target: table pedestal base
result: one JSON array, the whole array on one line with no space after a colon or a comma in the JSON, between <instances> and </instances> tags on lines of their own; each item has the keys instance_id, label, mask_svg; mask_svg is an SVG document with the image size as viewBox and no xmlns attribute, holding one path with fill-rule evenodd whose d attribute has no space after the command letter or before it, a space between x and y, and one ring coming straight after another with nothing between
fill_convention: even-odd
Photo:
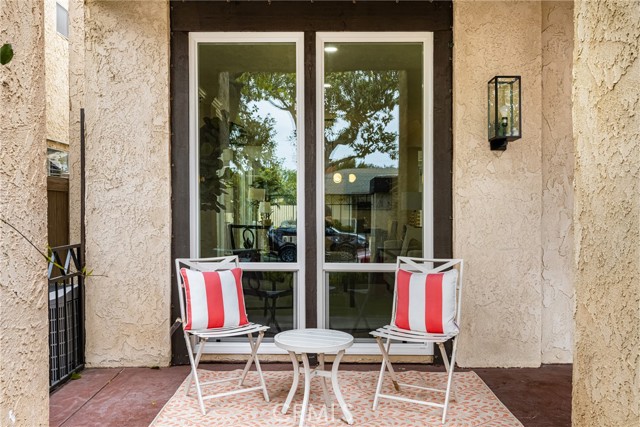
<instances>
[{"instance_id":1,"label":"table pedestal base","mask_svg":"<svg viewBox=\"0 0 640 427\"><path fill-rule=\"evenodd\" d=\"M282 414L286 414L289 408L298 386L300 373L304 373L304 394L302 407L300 417L299 427L303 427L309 402L310 382L312 378L317 376L322 378L323 397L328 410L331 410L331 399L328 392L326 381L327 378L331 378L332 388L344 416L344 420L349 424L353 424L353 417L347 407L339 387L337 374L341 359L344 354L344 350L340 350L337 354L332 366L331 371L324 371L324 354L319 353L319 366L311 371L308 358L307 353L301 353L302 362L302 366L298 363L295 352L289 351L290 357L294 366L293 370L294 374L293 383L282 409Z\"/></svg>"}]
</instances>

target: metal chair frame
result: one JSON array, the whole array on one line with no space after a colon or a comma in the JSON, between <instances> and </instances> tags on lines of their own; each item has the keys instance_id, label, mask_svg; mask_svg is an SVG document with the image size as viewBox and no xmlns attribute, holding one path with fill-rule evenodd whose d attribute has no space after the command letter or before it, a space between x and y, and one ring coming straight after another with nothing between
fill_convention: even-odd
<instances>
[{"instance_id":1,"label":"metal chair frame","mask_svg":"<svg viewBox=\"0 0 640 427\"><path fill-rule=\"evenodd\" d=\"M375 337L383 357L380 372L373 403L373 411L377 409L379 399L387 399L416 404L442 408L442 423L445 424L450 397L453 392L453 400L458 401L453 381L453 377L457 348L457 339L459 332L444 334L433 334L396 328L395 323L397 296L397 283L394 289L392 316L391 324L369 333ZM420 386L398 382L395 372L389 358L389 352L392 340L426 344L430 343L437 344L441 353L447 374L447 383L445 389ZM456 324L460 327L463 274L463 259L437 259L397 257L396 272L401 269L412 272L425 273L435 273L457 268L459 272L456 293ZM406 398L401 396L385 394L381 392L384 377L386 369L389 371L394 387L398 391L403 387L445 393L444 403ZM450 362L448 359L444 344L450 340L454 341ZM387 340L383 345L382 339ZM434 267L435 263L440 265Z\"/></svg>"},{"instance_id":2,"label":"metal chair frame","mask_svg":"<svg viewBox=\"0 0 640 427\"><path fill-rule=\"evenodd\" d=\"M264 333L270 327L252 323L247 324L237 327L216 328L195 330L183 330L191 367L191 372L187 380L185 394L189 395L192 383L195 383L198 401L202 414L206 414L204 400L224 397L258 390L262 390L265 401L269 402L269 397L257 353L259 347L264 337ZM216 339L238 336L247 335L251 351L249 358L240 376L205 382L200 381L197 370L204 348L204 344L210 339ZM180 305L181 317L180 321L184 326L186 317L185 289L180 270L183 266L200 272L226 270L239 267L238 256L227 256L223 257L194 259L184 258L175 259L177 281ZM207 395L203 394L202 386L239 380L238 387L242 387L252 363L255 363L261 385ZM194 357L194 351L197 344L197 351ZM258 334L257 339L252 335Z\"/></svg>"}]
</instances>

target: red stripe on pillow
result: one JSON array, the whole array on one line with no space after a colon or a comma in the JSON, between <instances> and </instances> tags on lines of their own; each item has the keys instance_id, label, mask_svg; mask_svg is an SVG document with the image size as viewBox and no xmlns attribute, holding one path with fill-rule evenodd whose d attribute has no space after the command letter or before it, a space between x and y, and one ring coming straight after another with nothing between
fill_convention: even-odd
<instances>
[{"instance_id":1,"label":"red stripe on pillow","mask_svg":"<svg viewBox=\"0 0 640 427\"><path fill-rule=\"evenodd\" d=\"M223 297L220 276L218 272L203 272L206 290L208 318L208 328L218 328L224 326L224 312Z\"/></svg>"},{"instance_id":2,"label":"red stripe on pillow","mask_svg":"<svg viewBox=\"0 0 640 427\"><path fill-rule=\"evenodd\" d=\"M398 270L396 284L397 299L395 325L399 328L410 330L409 317L409 285L412 274L403 270Z\"/></svg>"},{"instance_id":3,"label":"red stripe on pillow","mask_svg":"<svg viewBox=\"0 0 640 427\"><path fill-rule=\"evenodd\" d=\"M443 333L442 314L442 297L443 273L433 273L427 275L425 293L425 324L428 333Z\"/></svg>"},{"instance_id":4,"label":"red stripe on pillow","mask_svg":"<svg viewBox=\"0 0 640 427\"><path fill-rule=\"evenodd\" d=\"M249 323L247 318L245 306L244 302L244 298L242 284L242 271L239 267L231 270L233 274L235 279L238 298L239 320L239 326L245 325Z\"/></svg>"},{"instance_id":5,"label":"red stripe on pillow","mask_svg":"<svg viewBox=\"0 0 640 427\"><path fill-rule=\"evenodd\" d=\"M192 327L192 318L191 299L190 295L191 295L189 284L187 277L186 270L187 269L183 268L179 271L182 277L185 288L186 303L187 311L186 316L187 314L187 322L184 327L185 330L190 330Z\"/></svg>"}]
</instances>

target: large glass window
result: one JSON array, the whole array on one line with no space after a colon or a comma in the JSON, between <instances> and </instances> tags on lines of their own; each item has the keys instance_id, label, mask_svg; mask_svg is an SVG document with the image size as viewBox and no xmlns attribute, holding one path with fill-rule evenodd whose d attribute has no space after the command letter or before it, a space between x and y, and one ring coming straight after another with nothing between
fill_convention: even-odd
<instances>
[{"instance_id":1,"label":"large glass window","mask_svg":"<svg viewBox=\"0 0 640 427\"><path fill-rule=\"evenodd\" d=\"M324 44L324 160L325 262L362 263L379 263L394 262L398 255L422 256L423 251L423 137L424 133L423 86L423 43L359 43L329 42Z\"/></svg>"},{"instance_id":2,"label":"large glass window","mask_svg":"<svg viewBox=\"0 0 640 427\"><path fill-rule=\"evenodd\" d=\"M198 48L198 140L199 246L201 257L237 254L242 262L295 262L297 257L297 146L296 81L296 43L199 43Z\"/></svg>"}]
</instances>

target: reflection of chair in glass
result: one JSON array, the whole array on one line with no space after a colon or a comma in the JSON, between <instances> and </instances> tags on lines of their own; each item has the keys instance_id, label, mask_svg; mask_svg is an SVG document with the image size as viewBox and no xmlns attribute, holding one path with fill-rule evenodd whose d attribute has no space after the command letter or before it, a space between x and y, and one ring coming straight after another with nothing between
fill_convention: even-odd
<instances>
[{"instance_id":1,"label":"reflection of chair in glass","mask_svg":"<svg viewBox=\"0 0 640 427\"><path fill-rule=\"evenodd\" d=\"M265 248L261 247L261 239L263 242L266 238L266 231L271 227L258 225L248 225L228 224L230 242L233 254L238 256L241 262L260 262Z\"/></svg>"},{"instance_id":2,"label":"reflection of chair in glass","mask_svg":"<svg viewBox=\"0 0 640 427\"><path fill-rule=\"evenodd\" d=\"M284 274L284 282L278 282L275 278L283 273L271 272L267 273L260 271L245 271L243 275L243 285L244 293L258 298L265 304L261 307L247 307L247 310L263 309L263 313L266 325L272 325L276 328L278 332L282 331L276 315L278 309L293 309L293 304L285 306L278 306L278 299L293 295L293 274ZM278 286L279 283L285 286ZM268 286L269 282L271 286Z\"/></svg>"},{"instance_id":3,"label":"reflection of chair in glass","mask_svg":"<svg viewBox=\"0 0 640 427\"><path fill-rule=\"evenodd\" d=\"M198 259L175 259L182 325L191 368L186 387L186 395L190 393L192 382L195 383L198 401L202 414L206 415L204 400L228 396L235 394L261 390L267 403L269 398L258 358L257 352L268 327L248 322L240 280L241 272L236 255L225 257ZM209 340L241 336L248 336L251 353L241 375L209 382L201 382L197 370L203 351L205 343ZM203 395L203 387L212 384L239 380L238 387L242 386L253 361L254 361L261 385L208 395ZM193 355L197 343L197 355ZM259 336L254 340L255 332Z\"/></svg>"},{"instance_id":4,"label":"reflection of chair in glass","mask_svg":"<svg viewBox=\"0 0 640 427\"><path fill-rule=\"evenodd\" d=\"M461 311L460 307L462 287L463 261L459 259L427 259L398 257L396 269L396 280L394 292L391 323L370 333L375 337L383 357L372 409L376 410L380 398L443 408L442 423L445 423L451 392L457 402L453 380ZM433 388L399 383L389 358L389 352L392 340L422 344L437 344L441 352L447 374L446 388ZM436 392L444 393L444 402L425 401L382 393L382 386L386 369L388 370L396 390L400 391L401 386ZM449 363L444 345L448 340L453 342L451 359Z\"/></svg>"},{"instance_id":5,"label":"reflection of chair in glass","mask_svg":"<svg viewBox=\"0 0 640 427\"><path fill-rule=\"evenodd\" d=\"M395 262L397 256L420 256L422 253L421 249L422 245L422 228L409 225L406 225L403 240L388 240L383 242L383 262Z\"/></svg>"}]
</instances>

